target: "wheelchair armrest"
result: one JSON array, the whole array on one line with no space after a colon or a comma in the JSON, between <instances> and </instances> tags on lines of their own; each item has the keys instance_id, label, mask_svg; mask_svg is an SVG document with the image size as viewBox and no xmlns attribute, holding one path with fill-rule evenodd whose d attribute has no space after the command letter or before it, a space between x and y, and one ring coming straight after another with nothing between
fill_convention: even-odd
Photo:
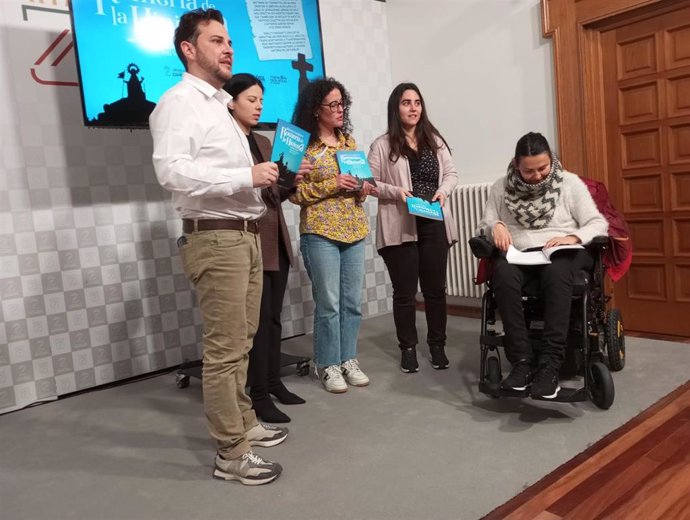
<instances>
[{"instance_id":1,"label":"wheelchair armrest","mask_svg":"<svg viewBox=\"0 0 690 520\"><path fill-rule=\"evenodd\" d=\"M606 236L598 236L594 237L590 243L590 245L598 247L607 245L609 242L609 236L605 235Z\"/></svg>"},{"instance_id":2,"label":"wheelchair armrest","mask_svg":"<svg viewBox=\"0 0 690 520\"><path fill-rule=\"evenodd\" d=\"M476 258L488 258L492 257L494 253L495 247L489 240L485 235L481 235L470 238L468 242L471 250L473 254Z\"/></svg>"}]
</instances>

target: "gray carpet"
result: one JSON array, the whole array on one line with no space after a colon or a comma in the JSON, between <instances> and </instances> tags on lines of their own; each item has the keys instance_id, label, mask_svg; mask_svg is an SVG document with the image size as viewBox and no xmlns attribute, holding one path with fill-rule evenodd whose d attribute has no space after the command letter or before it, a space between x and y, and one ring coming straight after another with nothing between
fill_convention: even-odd
<instances>
[{"instance_id":1,"label":"gray carpet","mask_svg":"<svg viewBox=\"0 0 690 520\"><path fill-rule=\"evenodd\" d=\"M176 389L174 373L109 389L87 393L0 417L0 508L2 520L35 519L423 519L478 519L634 416L689 379L690 345L628 338L628 366L614 375L617 397L610 411L601 411L589 403L570 405L522 400L492 400L476 391L478 367L478 320L449 318L449 370L434 371L425 359L418 374L400 373L391 315L366 320L361 333L360 361L372 380L371 386L338 395L327 394L312 377L299 377L289 370L285 380L289 387L309 401L306 405L282 407L292 418L290 438L280 446L256 451L283 464L285 471L276 483L255 488L210 479L214 450L206 432L198 379L185 390ZM286 351L309 353L310 336L286 341Z\"/></svg>"}]
</instances>

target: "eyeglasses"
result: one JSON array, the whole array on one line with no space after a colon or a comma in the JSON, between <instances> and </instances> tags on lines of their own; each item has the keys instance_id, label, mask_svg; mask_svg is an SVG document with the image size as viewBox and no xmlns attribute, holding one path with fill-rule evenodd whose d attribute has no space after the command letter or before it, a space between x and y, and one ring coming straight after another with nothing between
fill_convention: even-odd
<instances>
[{"instance_id":1,"label":"eyeglasses","mask_svg":"<svg viewBox=\"0 0 690 520\"><path fill-rule=\"evenodd\" d=\"M326 104L321 104L321 106L330 108L330 112L334 113L338 111L338 107L344 111L345 107L345 103L341 100L342 101L334 101L330 103Z\"/></svg>"}]
</instances>

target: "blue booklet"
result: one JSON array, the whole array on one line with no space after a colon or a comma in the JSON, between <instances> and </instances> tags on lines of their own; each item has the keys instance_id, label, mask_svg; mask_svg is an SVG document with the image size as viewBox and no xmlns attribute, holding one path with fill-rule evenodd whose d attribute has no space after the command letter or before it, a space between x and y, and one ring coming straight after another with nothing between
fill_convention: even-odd
<instances>
[{"instance_id":1,"label":"blue booklet","mask_svg":"<svg viewBox=\"0 0 690 520\"><path fill-rule=\"evenodd\" d=\"M279 173L277 184L286 188L291 188L294 184L296 175L309 143L310 134L302 129L288 122L279 119L275 133L271 157L271 161L278 165Z\"/></svg>"},{"instance_id":2,"label":"blue booklet","mask_svg":"<svg viewBox=\"0 0 690 520\"><path fill-rule=\"evenodd\" d=\"M336 151L336 157L341 174L355 176L358 180L358 185L357 189L361 188L364 181L376 187L376 183L374 179L365 154L363 151L351 150L345 151Z\"/></svg>"},{"instance_id":3,"label":"blue booklet","mask_svg":"<svg viewBox=\"0 0 690 520\"><path fill-rule=\"evenodd\" d=\"M407 202L408 212L412 215L438 220L444 220L443 214L440 202L436 201L432 202L416 197L407 197Z\"/></svg>"}]
</instances>

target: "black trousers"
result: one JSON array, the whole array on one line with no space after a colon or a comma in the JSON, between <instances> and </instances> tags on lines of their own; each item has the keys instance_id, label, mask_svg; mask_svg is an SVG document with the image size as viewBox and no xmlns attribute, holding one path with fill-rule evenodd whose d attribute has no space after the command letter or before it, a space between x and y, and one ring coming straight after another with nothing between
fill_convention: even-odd
<instances>
[{"instance_id":1,"label":"black trousers","mask_svg":"<svg viewBox=\"0 0 690 520\"><path fill-rule=\"evenodd\" d=\"M253 346L249 353L248 384L251 388L250 394L254 398L267 397L268 388L280 383L281 355L281 337L282 333L281 316L281 311L289 273L289 260L282 244L279 248L279 271L263 271L263 286L260 310L259 325L253 341Z\"/></svg>"},{"instance_id":2,"label":"black trousers","mask_svg":"<svg viewBox=\"0 0 690 520\"><path fill-rule=\"evenodd\" d=\"M416 242L406 242L400 245L385 247L379 250L388 270L393 288L393 313L399 347L404 349L416 346L418 342L416 323L416 295L419 284L424 298L428 333L426 342L431 346L445 346L447 317L446 298L446 271L449 247L443 222L424 218L416 217L418 238Z\"/></svg>"},{"instance_id":3,"label":"black trousers","mask_svg":"<svg viewBox=\"0 0 690 520\"><path fill-rule=\"evenodd\" d=\"M559 369L564 358L570 320L573 281L576 273L580 270L591 270L594 261L590 253L583 249L565 250L551 256L551 264L536 266L515 265L508 263L504 257L496 257L492 280L497 306L501 316L505 334L505 350L507 359L513 364L523 359L540 365L547 364ZM528 283L538 280L544 311L543 317L544 325L542 339L542 349L539 355L539 359L535 360L528 334L522 303L522 290Z\"/></svg>"}]
</instances>

